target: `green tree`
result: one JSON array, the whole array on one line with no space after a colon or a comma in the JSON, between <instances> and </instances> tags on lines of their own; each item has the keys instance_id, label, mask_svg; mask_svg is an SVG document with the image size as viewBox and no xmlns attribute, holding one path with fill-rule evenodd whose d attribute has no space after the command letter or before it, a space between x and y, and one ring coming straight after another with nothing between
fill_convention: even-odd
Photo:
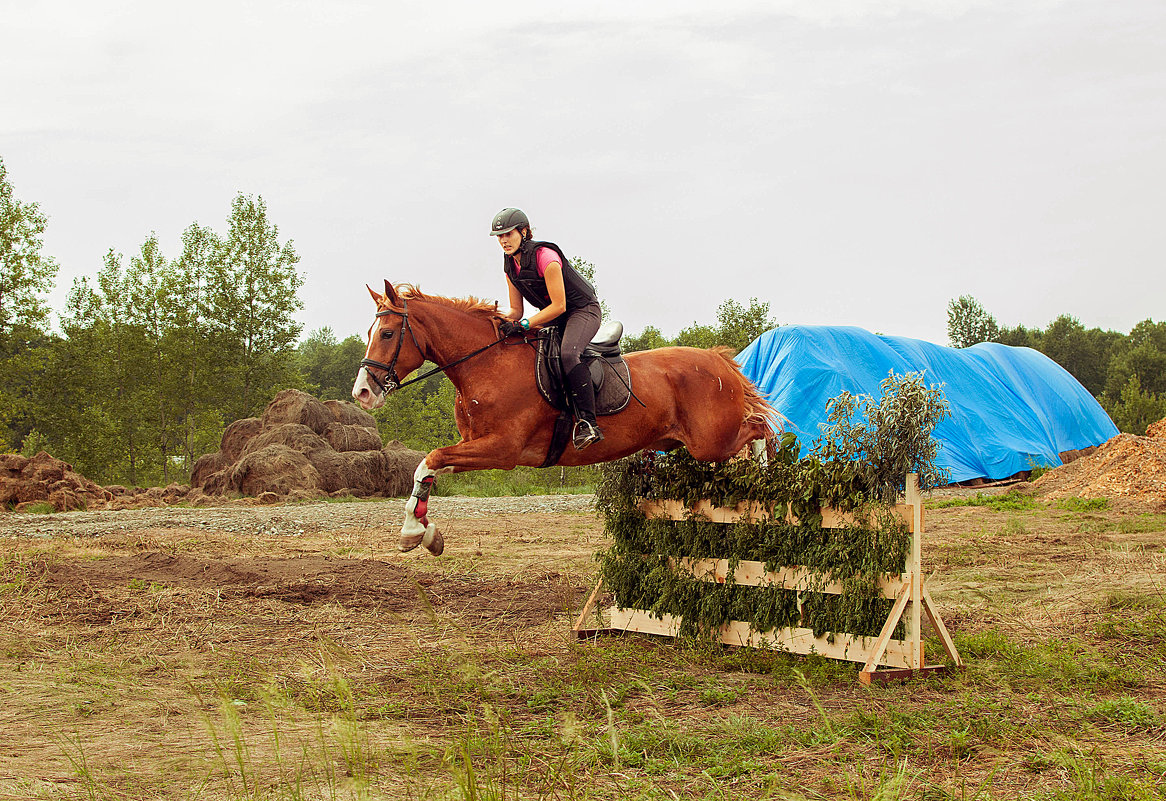
<instances>
[{"instance_id":1,"label":"green tree","mask_svg":"<svg viewBox=\"0 0 1166 801\"><path fill-rule=\"evenodd\" d=\"M30 409L35 399L28 388L43 369L44 354L38 348L46 343L45 328L50 310L41 295L51 290L58 267L54 261L41 253L47 219L36 203L23 202L16 197L4 163L0 158L0 452L17 447L23 434L31 430Z\"/></svg>"},{"instance_id":2,"label":"green tree","mask_svg":"<svg viewBox=\"0 0 1166 801\"><path fill-rule=\"evenodd\" d=\"M331 327L324 327L310 333L298 346L296 363L311 392L322 399L350 400L353 383L366 347L365 342L354 334L339 342Z\"/></svg>"},{"instance_id":3,"label":"green tree","mask_svg":"<svg viewBox=\"0 0 1166 801\"><path fill-rule=\"evenodd\" d=\"M268 220L266 205L262 198L238 195L233 202L226 235L222 241L221 251L211 265L211 279L208 284L207 319L215 345L226 358L223 378L224 406L228 419L232 420L258 413L278 390L299 383L293 362L295 345L303 326L293 316L304 306L297 293L304 281L295 268L299 259L290 240L281 244L277 227Z\"/></svg>"},{"instance_id":4,"label":"green tree","mask_svg":"<svg viewBox=\"0 0 1166 801\"><path fill-rule=\"evenodd\" d=\"M1138 435L1144 435L1149 425L1166 417L1166 395L1161 395L1144 390L1136 373L1132 373L1116 400L1103 399L1103 404L1114 423L1121 431Z\"/></svg>"},{"instance_id":5,"label":"green tree","mask_svg":"<svg viewBox=\"0 0 1166 801\"><path fill-rule=\"evenodd\" d=\"M649 350L670 345L670 341L663 337L660 331L657 327L649 325L638 335L624 337L621 344L622 350L626 352L631 352Z\"/></svg>"},{"instance_id":6,"label":"green tree","mask_svg":"<svg viewBox=\"0 0 1166 801\"><path fill-rule=\"evenodd\" d=\"M748 308L733 299L726 299L717 309L717 343L730 348L738 353L762 334L778 326L777 322L769 316L770 306L768 302L762 302L755 298L750 298Z\"/></svg>"},{"instance_id":7,"label":"green tree","mask_svg":"<svg viewBox=\"0 0 1166 801\"><path fill-rule=\"evenodd\" d=\"M52 259L41 254L43 235L47 220L37 204L23 202L16 198L2 159L0 159L0 348L13 328L21 325L38 330L47 322L49 309L40 295L51 290L58 267Z\"/></svg>"},{"instance_id":8,"label":"green tree","mask_svg":"<svg viewBox=\"0 0 1166 801\"><path fill-rule=\"evenodd\" d=\"M964 295L949 302L947 331L952 347L963 348L982 342L998 341L1001 331L1000 327L993 316L971 295Z\"/></svg>"},{"instance_id":9,"label":"green tree","mask_svg":"<svg viewBox=\"0 0 1166 801\"><path fill-rule=\"evenodd\" d=\"M167 347L173 361L171 373L172 384L180 389L182 432L181 452L185 469L188 473L198 456L216 449L225 424L220 376L228 371L222 352L214 345L207 317L208 294L207 283L217 259L223 250L222 241L212 229L193 223L182 233L182 253L174 264L168 289L172 306L173 324L172 340Z\"/></svg>"}]
</instances>

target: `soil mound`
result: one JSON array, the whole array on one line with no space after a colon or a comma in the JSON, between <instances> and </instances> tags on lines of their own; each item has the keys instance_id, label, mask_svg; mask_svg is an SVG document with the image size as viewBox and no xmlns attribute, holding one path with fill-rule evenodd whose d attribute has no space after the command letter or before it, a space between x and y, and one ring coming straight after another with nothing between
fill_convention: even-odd
<instances>
[{"instance_id":1,"label":"soil mound","mask_svg":"<svg viewBox=\"0 0 1166 801\"><path fill-rule=\"evenodd\" d=\"M319 400L297 389L280 391L260 417L236 421L225 429L218 452L201 456L193 469L190 484L208 494L276 495L279 499L313 497L325 494L376 497L404 495L412 489L413 473L424 455L395 441L383 446L373 416L351 403Z\"/></svg>"},{"instance_id":2,"label":"soil mound","mask_svg":"<svg viewBox=\"0 0 1166 801\"><path fill-rule=\"evenodd\" d=\"M1139 501L1153 506L1166 508L1166 419L1150 425L1144 437L1124 433L1113 437L1089 455L1050 471L1033 483L1037 493L1043 497L1122 498Z\"/></svg>"}]
</instances>

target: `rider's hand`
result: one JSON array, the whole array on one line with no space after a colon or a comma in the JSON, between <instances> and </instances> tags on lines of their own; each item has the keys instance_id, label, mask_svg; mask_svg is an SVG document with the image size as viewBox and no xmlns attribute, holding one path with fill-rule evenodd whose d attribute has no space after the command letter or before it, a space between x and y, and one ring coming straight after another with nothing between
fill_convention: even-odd
<instances>
[{"instance_id":1,"label":"rider's hand","mask_svg":"<svg viewBox=\"0 0 1166 801\"><path fill-rule=\"evenodd\" d=\"M498 330L503 337L507 337L517 333L524 333L525 329L517 322L507 320L503 320L499 325Z\"/></svg>"}]
</instances>

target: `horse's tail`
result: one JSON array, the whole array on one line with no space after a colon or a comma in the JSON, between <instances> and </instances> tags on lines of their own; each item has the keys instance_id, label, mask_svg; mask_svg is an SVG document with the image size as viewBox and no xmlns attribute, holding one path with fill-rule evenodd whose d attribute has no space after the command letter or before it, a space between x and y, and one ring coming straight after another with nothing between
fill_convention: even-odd
<instances>
[{"instance_id":1,"label":"horse's tail","mask_svg":"<svg viewBox=\"0 0 1166 801\"><path fill-rule=\"evenodd\" d=\"M744 374L740 366L733 357L733 351L727 347L720 346L710 349L726 361L739 379L744 397L745 409L744 424L758 429L758 433L766 440L774 439L777 432L784 429L788 419L772 406L753 383Z\"/></svg>"}]
</instances>

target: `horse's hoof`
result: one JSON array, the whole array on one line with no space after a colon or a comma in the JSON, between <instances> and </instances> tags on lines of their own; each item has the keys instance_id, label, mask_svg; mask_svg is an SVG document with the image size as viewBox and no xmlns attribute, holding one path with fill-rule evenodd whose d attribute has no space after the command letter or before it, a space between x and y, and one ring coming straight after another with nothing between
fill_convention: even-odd
<instances>
[{"instance_id":1,"label":"horse's hoof","mask_svg":"<svg viewBox=\"0 0 1166 801\"><path fill-rule=\"evenodd\" d=\"M402 534L399 541L399 549L402 553L410 551L422 544L426 535L424 531L421 533L407 535Z\"/></svg>"},{"instance_id":2,"label":"horse's hoof","mask_svg":"<svg viewBox=\"0 0 1166 801\"><path fill-rule=\"evenodd\" d=\"M444 542L443 537L434 524L429 524L427 528L421 543L432 555L439 556L443 553L444 547Z\"/></svg>"}]
</instances>

